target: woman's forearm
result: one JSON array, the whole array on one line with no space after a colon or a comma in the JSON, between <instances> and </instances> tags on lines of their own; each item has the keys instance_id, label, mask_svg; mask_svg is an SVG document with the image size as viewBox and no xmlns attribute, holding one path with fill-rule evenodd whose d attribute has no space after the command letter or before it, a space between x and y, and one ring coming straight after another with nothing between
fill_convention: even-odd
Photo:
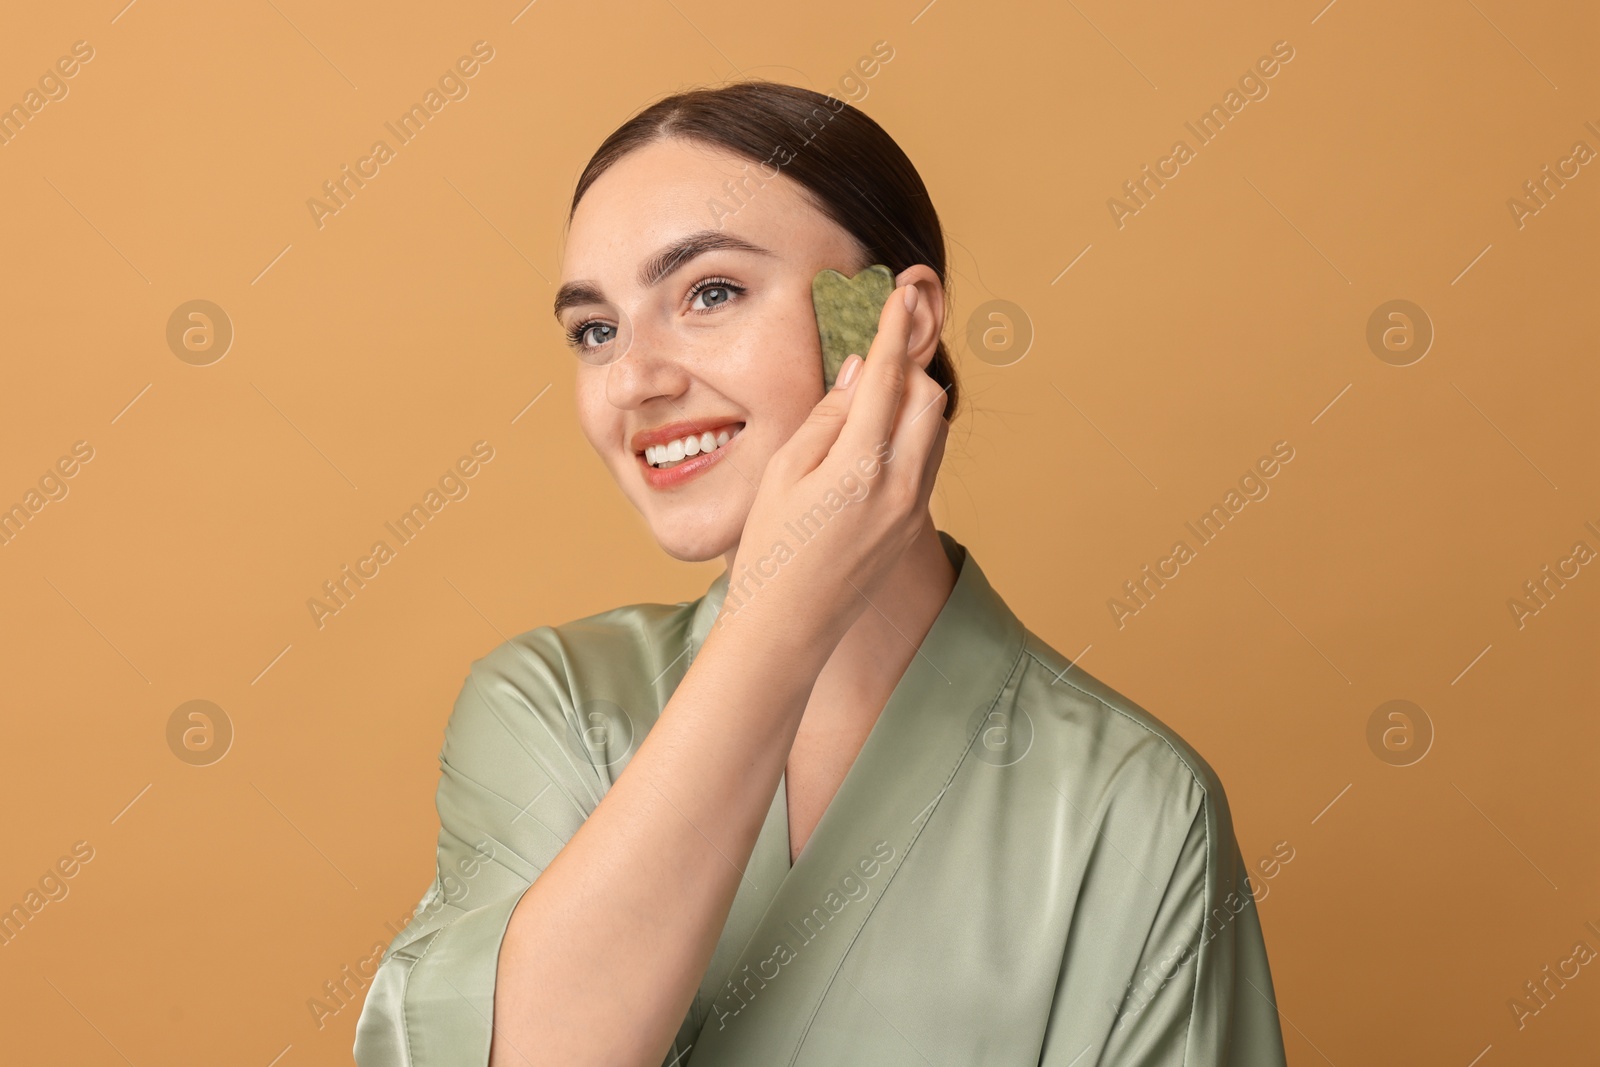
<instances>
[{"instance_id":1,"label":"woman's forearm","mask_svg":"<svg viewBox=\"0 0 1600 1067\"><path fill-rule=\"evenodd\" d=\"M655 1067L663 1060L708 966L783 770L813 685L832 648L819 641L797 646L764 619L742 614L738 624L714 629L633 758L587 819L521 899L512 913L497 962L491 1067L545 1064Z\"/></svg>"}]
</instances>

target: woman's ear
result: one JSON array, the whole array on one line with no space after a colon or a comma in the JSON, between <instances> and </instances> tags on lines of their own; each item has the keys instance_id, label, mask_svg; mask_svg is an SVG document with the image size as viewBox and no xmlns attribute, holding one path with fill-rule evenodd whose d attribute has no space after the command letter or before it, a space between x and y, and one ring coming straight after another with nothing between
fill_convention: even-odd
<instances>
[{"instance_id":1,"label":"woman's ear","mask_svg":"<svg viewBox=\"0 0 1600 1067\"><path fill-rule=\"evenodd\" d=\"M937 274L926 264L916 264L902 271L895 278L896 288L913 283L918 289L917 305L912 314L912 325L908 344L909 356L925 371L937 349L942 333L946 308L944 290Z\"/></svg>"}]
</instances>

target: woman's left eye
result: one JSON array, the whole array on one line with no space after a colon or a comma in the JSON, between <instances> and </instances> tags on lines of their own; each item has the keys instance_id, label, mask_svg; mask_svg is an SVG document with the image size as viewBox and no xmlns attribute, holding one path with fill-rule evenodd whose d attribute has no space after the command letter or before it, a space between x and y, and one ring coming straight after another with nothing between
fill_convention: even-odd
<instances>
[{"instance_id":1,"label":"woman's left eye","mask_svg":"<svg viewBox=\"0 0 1600 1067\"><path fill-rule=\"evenodd\" d=\"M691 310L702 313L714 310L717 306L730 302L735 295L745 292L744 287L739 286L724 278L709 278L695 284L689 295ZM706 306L695 306L701 296L706 296Z\"/></svg>"}]
</instances>

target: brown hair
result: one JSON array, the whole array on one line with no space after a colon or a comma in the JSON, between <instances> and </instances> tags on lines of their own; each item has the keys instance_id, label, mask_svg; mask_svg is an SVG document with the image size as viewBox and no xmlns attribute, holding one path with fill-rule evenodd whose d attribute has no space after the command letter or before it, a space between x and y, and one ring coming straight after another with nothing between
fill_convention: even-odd
<instances>
[{"instance_id":1,"label":"brown hair","mask_svg":"<svg viewBox=\"0 0 1600 1067\"><path fill-rule=\"evenodd\" d=\"M613 164L633 150L675 136L715 147L770 167L777 166L802 187L818 210L848 232L863 249L863 258L851 271L882 262L896 275L914 264L927 264L946 285L946 251L941 224L922 179L899 145L871 118L847 102L800 87L753 78L717 88L700 88L676 93L647 107L611 133L595 152L579 178L569 207L568 225L588 188ZM953 420L960 396L954 364L942 337L926 371L948 392L944 419Z\"/></svg>"}]
</instances>

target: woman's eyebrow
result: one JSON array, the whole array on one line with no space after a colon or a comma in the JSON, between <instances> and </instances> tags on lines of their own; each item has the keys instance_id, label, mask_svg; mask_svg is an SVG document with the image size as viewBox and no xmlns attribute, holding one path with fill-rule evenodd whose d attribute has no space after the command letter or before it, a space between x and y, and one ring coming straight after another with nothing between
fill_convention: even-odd
<instances>
[{"instance_id":1,"label":"woman's eyebrow","mask_svg":"<svg viewBox=\"0 0 1600 1067\"><path fill-rule=\"evenodd\" d=\"M735 250L775 257L775 252L732 234L713 229L704 229L686 235L665 246L642 264L638 276L640 287L647 288L653 286L684 263L698 256L714 250ZM605 302L599 286L591 281L579 280L562 285L555 298L553 311L557 318L568 307L584 304Z\"/></svg>"}]
</instances>

